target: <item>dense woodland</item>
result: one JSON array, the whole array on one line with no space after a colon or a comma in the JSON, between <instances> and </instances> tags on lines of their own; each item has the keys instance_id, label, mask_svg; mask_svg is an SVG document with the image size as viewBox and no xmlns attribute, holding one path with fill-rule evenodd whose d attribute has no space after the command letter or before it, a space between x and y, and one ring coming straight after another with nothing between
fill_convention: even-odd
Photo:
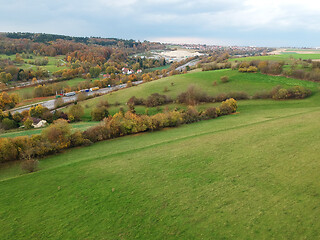
<instances>
[{"instance_id":1,"label":"dense woodland","mask_svg":"<svg viewBox=\"0 0 320 240\"><path fill-rule=\"evenodd\" d=\"M29 81L33 79L45 79L52 77L62 80L85 76L89 78L98 76L102 72L120 74L123 67L132 68L136 70L162 66L166 64L164 60L133 58L129 57L133 54L146 51L152 49L165 49L164 45L158 43L142 42L131 40L112 39L100 38L90 38L72 37L59 35L43 34L21 33L9 33L0 35L0 54L13 55L17 56L13 59L0 58L0 83L5 84L17 81ZM48 59L45 57L55 57L61 55L65 56L64 61L68 69L59 70L50 74L44 68L30 69L25 69L21 66L25 63L33 64L37 66L44 66L48 64ZM32 60L33 56L43 56L43 59Z\"/></svg>"}]
</instances>

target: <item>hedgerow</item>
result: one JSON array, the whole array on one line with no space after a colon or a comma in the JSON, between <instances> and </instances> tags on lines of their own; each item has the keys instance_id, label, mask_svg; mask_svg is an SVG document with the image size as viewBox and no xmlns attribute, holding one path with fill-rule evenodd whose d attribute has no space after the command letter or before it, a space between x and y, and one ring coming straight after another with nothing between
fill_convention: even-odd
<instances>
[{"instance_id":1,"label":"hedgerow","mask_svg":"<svg viewBox=\"0 0 320 240\"><path fill-rule=\"evenodd\" d=\"M113 116L109 116L102 121L99 125L90 128L83 132L77 131L72 133L70 126L66 120L62 119L57 119L54 123L44 130L38 135L27 136L11 138L0 138L0 162L40 158L44 156L60 152L64 149L81 146L86 146L92 143L100 141L137 133L142 132L159 130L168 127L176 127L182 124L187 124L203 120L216 118L218 116L230 114L236 111L237 107L237 102L233 99L229 99L221 103L221 107L215 108L209 108L202 112L198 112L194 107L190 107L186 110L180 111L168 111L151 116L145 115L138 115L129 111L125 113L121 111Z\"/></svg>"}]
</instances>

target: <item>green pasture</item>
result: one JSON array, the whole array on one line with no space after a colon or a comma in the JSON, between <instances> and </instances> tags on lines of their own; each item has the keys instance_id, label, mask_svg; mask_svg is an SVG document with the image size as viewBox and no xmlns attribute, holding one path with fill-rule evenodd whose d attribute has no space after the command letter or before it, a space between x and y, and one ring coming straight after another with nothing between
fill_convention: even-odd
<instances>
[{"instance_id":1,"label":"green pasture","mask_svg":"<svg viewBox=\"0 0 320 240\"><path fill-rule=\"evenodd\" d=\"M75 149L40 160L40 171L32 174L18 175L19 164L2 168L0 188L2 195L0 202L0 239L317 239L320 233L319 213L319 193L320 185L318 179L320 168L318 157L320 135L318 134L320 111L319 105L315 104L320 98L318 94L308 100L284 101L261 100L240 102L239 114L219 118L156 132L124 137L95 144L89 147Z\"/></svg>"},{"instance_id":2,"label":"green pasture","mask_svg":"<svg viewBox=\"0 0 320 240\"><path fill-rule=\"evenodd\" d=\"M35 86L29 86L31 87L19 88L18 88L14 90L10 91L10 93L15 93L19 94L19 96L23 99L29 99L33 98L33 94ZM76 87L80 82L85 81L86 81L86 79L80 78L73 78L75 79L65 80L67 81L56 82L56 84L65 84L71 87ZM54 82L52 83L47 83L50 84L54 84ZM95 80L94 78L93 80Z\"/></svg>"},{"instance_id":3,"label":"green pasture","mask_svg":"<svg viewBox=\"0 0 320 240\"><path fill-rule=\"evenodd\" d=\"M237 61L245 61L260 60L279 61L284 61L286 62L291 61L295 59L303 59L301 60L310 59L320 59L320 54L295 54L297 53L290 54L286 53L286 54L273 55L261 56L245 57L241 58L232 58L228 60L232 62Z\"/></svg>"},{"instance_id":4,"label":"green pasture","mask_svg":"<svg viewBox=\"0 0 320 240\"><path fill-rule=\"evenodd\" d=\"M158 70L160 71L164 69L169 69L171 65L169 64L168 64L164 66L156 67L143 70L146 72L152 72Z\"/></svg>"},{"instance_id":5,"label":"green pasture","mask_svg":"<svg viewBox=\"0 0 320 240\"><path fill-rule=\"evenodd\" d=\"M113 106L109 109L111 114L119 111L120 107L127 108L126 103L130 97L134 96L145 98L153 93L158 93L167 95L173 98L175 98L182 92L186 90L191 85L197 86L210 95L214 96L220 93L227 93L237 91L243 91L251 95L263 90L270 90L275 86L280 85L287 88L297 85L304 86L313 90L318 90L318 84L313 82L303 81L295 79L278 76L270 76L258 73L240 73L236 70L224 70L201 72L197 72L181 75L177 75L161 79L129 88L114 92L110 94L81 102L82 105L85 106L85 115L83 120L89 120L91 117L91 111L93 107L103 100L107 100L111 104L119 103L119 106ZM220 76L229 76L229 82L223 84L220 80ZM146 108L137 106L138 113L144 113ZM167 92L162 92L166 86L169 91ZM213 86L213 82L217 82L217 86Z\"/></svg>"},{"instance_id":6,"label":"green pasture","mask_svg":"<svg viewBox=\"0 0 320 240\"><path fill-rule=\"evenodd\" d=\"M20 163L3 164L0 169L0 239L273 239L318 239L320 235L319 207L320 187L319 177L320 167L319 157L320 97L317 83L286 78L224 70L209 72L201 72L170 77L133 87L81 103L93 106L101 99L123 103L131 96L145 97L155 92L161 93L165 85L169 87L168 95L175 96L193 83L211 94L232 91L245 91L252 94L261 89L270 89L277 84L286 87L294 85L307 86L315 93L307 99L282 101L266 100L247 100L238 102L239 106L236 114L164 130L139 134L96 143L88 147L76 148L40 160L38 173L25 174L20 169ZM230 76L230 82L223 84L218 80L224 75ZM217 80L217 87L211 84ZM173 104L168 107L180 107Z\"/></svg>"},{"instance_id":7,"label":"green pasture","mask_svg":"<svg viewBox=\"0 0 320 240\"><path fill-rule=\"evenodd\" d=\"M39 128L41 129L33 129L27 130L21 129L17 130L15 129L7 131L3 133L0 133L0 138L8 137L8 138L20 136L28 136L36 134L40 134L43 129L44 128ZM95 125L99 123L97 122L80 122L71 124L72 130L78 130L83 131L90 127Z\"/></svg>"},{"instance_id":8,"label":"green pasture","mask_svg":"<svg viewBox=\"0 0 320 240\"><path fill-rule=\"evenodd\" d=\"M61 70L66 68L66 66L62 65L63 66L59 66L65 62L63 62L65 57L64 55L60 55L55 57L45 56L47 57L49 61L47 65L44 66L37 66L29 63L29 61L34 61L37 59L41 59L45 57L43 56L34 56L36 55L32 54L33 59L24 59L25 63L21 64L14 64L18 67L25 69L31 69L35 70L39 67L39 68L43 68L47 70L51 73L56 71ZM16 58L16 55L10 55L0 54L0 58L4 59L8 59L13 60ZM19 55L22 57L22 54Z\"/></svg>"}]
</instances>

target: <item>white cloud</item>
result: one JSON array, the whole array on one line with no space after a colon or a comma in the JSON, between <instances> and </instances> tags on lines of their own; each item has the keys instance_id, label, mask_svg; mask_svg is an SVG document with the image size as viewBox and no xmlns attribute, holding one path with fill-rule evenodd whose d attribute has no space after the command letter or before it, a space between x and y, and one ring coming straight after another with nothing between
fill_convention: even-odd
<instances>
[{"instance_id":1,"label":"white cloud","mask_svg":"<svg viewBox=\"0 0 320 240\"><path fill-rule=\"evenodd\" d=\"M255 32L294 33L300 38L301 32L306 32L319 35L320 25L320 1L306 0L185 0L72 0L65 1L61 0L0 0L0 23L2 31L32 31L56 32L58 28L61 33L74 35L78 33L92 35L137 38L141 39L154 36L195 37L221 39L240 38L239 35L244 35ZM249 36L254 38L254 33Z\"/></svg>"},{"instance_id":2,"label":"white cloud","mask_svg":"<svg viewBox=\"0 0 320 240\"><path fill-rule=\"evenodd\" d=\"M235 38L232 42L228 39L207 38L195 37L151 37L147 40L165 43L171 43L176 44L180 43L189 44L201 44L220 45L233 45L235 41Z\"/></svg>"}]
</instances>

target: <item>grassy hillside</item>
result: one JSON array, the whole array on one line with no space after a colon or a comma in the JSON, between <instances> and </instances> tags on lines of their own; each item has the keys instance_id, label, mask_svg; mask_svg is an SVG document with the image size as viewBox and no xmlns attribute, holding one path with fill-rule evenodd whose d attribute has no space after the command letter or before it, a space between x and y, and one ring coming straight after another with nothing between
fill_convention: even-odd
<instances>
[{"instance_id":1,"label":"grassy hillside","mask_svg":"<svg viewBox=\"0 0 320 240\"><path fill-rule=\"evenodd\" d=\"M33 94L35 87L36 86L32 86L30 87L20 88L10 91L10 93L17 93L22 99L27 100L33 99ZM60 84L64 84L67 86L73 87L78 85L80 82L85 81L86 81L86 79L80 78L76 78L68 80L59 82L52 82L47 84L53 84L55 83ZM26 105L23 101L20 105ZM53 98L53 96L50 97ZM93 80L95 80L94 78Z\"/></svg>"},{"instance_id":2,"label":"grassy hillside","mask_svg":"<svg viewBox=\"0 0 320 240\"><path fill-rule=\"evenodd\" d=\"M202 89L209 94L214 96L220 93L227 93L235 91L244 91L251 95L262 90L269 90L278 85L282 85L284 87L290 87L296 85L304 86L313 90L318 89L318 84L313 82L303 81L290 78L264 75L259 73L240 73L235 70L217 70L219 71L197 72L188 74L172 76L155 81L119 91L96 98L85 101L80 104L86 106L84 120L90 120L90 115L92 107L93 107L102 100L108 100L109 103L113 104L117 102L121 105L117 106L110 107L110 113L114 114L122 107L126 108L126 103L130 97L134 96L139 97L146 97L154 93L165 94L174 98L176 98L178 94L186 90L191 85L195 85ZM221 83L220 76L229 76L229 83ZM145 108L140 106L135 109L140 113L145 113ZM164 87L168 87L169 91L163 93ZM156 108L148 109L151 113L156 111ZM217 81L217 86L213 86L213 81ZM171 83L175 83L172 87ZM174 105L171 107L175 107L178 105Z\"/></svg>"},{"instance_id":3,"label":"grassy hillside","mask_svg":"<svg viewBox=\"0 0 320 240\"><path fill-rule=\"evenodd\" d=\"M63 62L62 60L66 57L63 55L59 55L61 56L51 57L47 56L47 57L49 61L47 65L38 67L43 68L47 70L51 73L56 71L61 70L66 68L66 66L58 66L58 64L62 64ZM27 63L20 64L17 64L17 67L25 69L31 69L36 70L38 66L34 65L28 63L30 61L34 61L37 59L41 59L45 57L41 56L36 56L32 54L33 59L25 59L23 60ZM0 58L5 59L15 60L16 56L15 54L11 55L0 54Z\"/></svg>"},{"instance_id":4,"label":"grassy hillside","mask_svg":"<svg viewBox=\"0 0 320 240\"><path fill-rule=\"evenodd\" d=\"M237 114L157 132L125 137L98 143L89 147L70 150L62 154L49 157L40 162L41 171L29 175L15 176L14 168L9 168L1 171L0 192L0 239L234 239L315 239L320 235L319 210L319 193L320 185L318 180L320 165L318 160L320 116L319 94L315 94L309 99L293 101L275 101L269 100L241 101Z\"/></svg>"},{"instance_id":5,"label":"grassy hillside","mask_svg":"<svg viewBox=\"0 0 320 240\"><path fill-rule=\"evenodd\" d=\"M110 114L114 114L118 112L121 106L122 108L127 109L126 103L129 98L133 96L140 97L146 97L154 93L166 94L174 98L180 93L185 90L191 85L195 85L202 89L210 95L216 95L220 93L227 93L235 91L244 91L252 95L257 92L263 90L269 90L278 85L282 85L284 87L290 87L296 85L304 86L314 91L318 91L318 84L313 82L299 80L290 78L264 75L259 73L240 73L235 70L217 70L219 71L197 72L164 78L159 80L122 90L106 95L85 101L80 103L85 109L84 121L91 121L91 112L93 107L102 100L107 100L112 104L118 102L119 106L111 106L109 109ZM181 108L185 108L187 106L175 103L164 106L149 108L142 106L136 106L136 113L145 114L147 109L149 116L163 111L165 107L170 109ZM19 136L31 134L34 130L26 131L11 132L7 134L3 134L0 136L15 136L16 134ZM197 107L199 111L207 108L210 106L215 106L219 103L213 103L211 104L202 104ZM229 76L229 83L221 83L220 76ZM163 92L164 87L168 87L169 91L167 92ZM286 101L285 104L290 104L297 101ZM69 80L69 84L79 79ZM213 81L217 81L217 85L213 86ZM273 105L274 104L274 100L267 103ZM25 104L30 104L33 102L25 101ZM38 130L34 132L37 133L42 130ZM38 101L43 101L43 99L39 99ZM172 87L171 83L175 83ZM242 105L242 101L240 101L240 105ZM68 112L68 109L63 110Z\"/></svg>"},{"instance_id":6,"label":"grassy hillside","mask_svg":"<svg viewBox=\"0 0 320 240\"><path fill-rule=\"evenodd\" d=\"M273 55L263 56L259 56L240 58L233 58L228 61L243 61L260 60L281 61L289 61L291 58L296 59L320 59L320 54L301 54L291 53L287 53L285 54Z\"/></svg>"},{"instance_id":7,"label":"grassy hillside","mask_svg":"<svg viewBox=\"0 0 320 240\"><path fill-rule=\"evenodd\" d=\"M0 189L2 196L0 200L0 239L200 239L224 238L255 239L315 239L320 234L318 217L319 189L318 175L320 168L318 157L320 135L318 134L320 114L318 84L310 82L281 77L274 77L258 74L244 74L229 70L210 72L200 72L166 78L116 92L84 103L90 108L103 98L112 103L119 101L122 105L130 96L145 97L155 92L161 92L166 85L171 90L165 94L174 97L193 83L213 95L220 92L245 91L251 94L263 89L269 89L278 84L284 86L301 85L312 89L314 93L309 99L288 101L260 100L239 101L238 114L156 132L124 137L95 144L89 147L74 149L39 161L40 172L22 175L18 162L0 167ZM222 75L230 76L230 82L223 84L219 80ZM89 123L78 123L74 128L85 129ZM10 133L6 136L14 136L20 133ZM29 135L39 130L30 130ZM217 80L217 87L211 84ZM137 111L145 111L140 106Z\"/></svg>"},{"instance_id":8,"label":"grassy hillside","mask_svg":"<svg viewBox=\"0 0 320 240\"><path fill-rule=\"evenodd\" d=\"M14 130L10 130L4 133L0 133L0 138L4 138L7 137L12 138L10 137L24 136L28 136L41 133L41 131L44 129L34 129L26 130L18 129L20 130L15 129ZM71 124L72 129L76 130L80 130L83 131L90 127L95 125L99 123L97 122L77 122L79 123L75 123Z\"/></svg>"}]
</instances>

